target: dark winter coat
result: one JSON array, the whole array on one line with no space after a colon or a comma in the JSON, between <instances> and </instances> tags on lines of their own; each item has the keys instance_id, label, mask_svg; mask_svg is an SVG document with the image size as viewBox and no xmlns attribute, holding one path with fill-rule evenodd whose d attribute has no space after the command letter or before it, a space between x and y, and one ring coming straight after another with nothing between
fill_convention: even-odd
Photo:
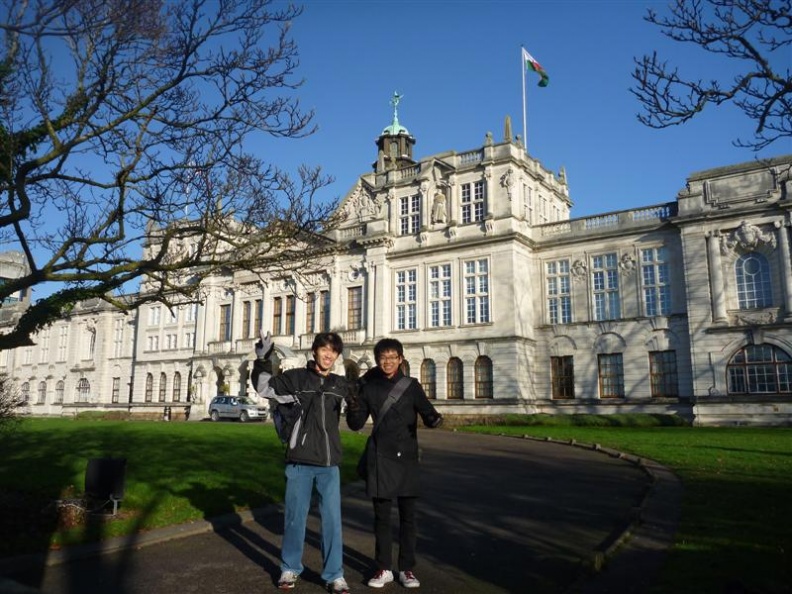
<instances>
[{"instance_id":1,"label":"dark winter coat","mask_svg":"<svg viewBox=\"0 0 792 594\"><path fill-rule=\"evenodd\" d=\"M390 498L401 496L418 496L420 491L419 470L419 451L417 435L417 418L419 414L426 427L437 427L443 419L428 399L420 384L415 379L382 419L372 439L372 448L369 452L366 485L369 497ZM347 423L350 429L359 430L364 426L369 415L376 421L384 401L395 384L404 376L400 371L392 378L387 378L377 366L368 371L360 381L356 407L351 407L347 412Z\"/></svg>"},{"instance_id":2,"label":"dark winter coat","mask_svg":"<svg viewBox=\"0 0 792 594\"><path fill-rule=\"evenodd\" d=\"M286 450L286 462L319 466L337 466L341 463L342 453L339 426L342 402L349 394L349 384L345 378L332 373L324 376L316 372L314 362L310 361L306 367L288 370L278 375L271 376L269 361L256 359L251 377L260 397L269 398L278 403L285 404L299 400L304 412L303 420L295 428Z\"/></svg>"}]
</instances>

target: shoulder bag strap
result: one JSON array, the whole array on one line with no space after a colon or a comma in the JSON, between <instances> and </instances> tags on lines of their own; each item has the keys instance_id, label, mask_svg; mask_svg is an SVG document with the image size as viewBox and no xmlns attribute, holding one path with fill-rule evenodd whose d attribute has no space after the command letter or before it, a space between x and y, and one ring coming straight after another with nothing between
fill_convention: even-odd
<instances>
[{"instance_id":1,"label":"shoulder bag strap","mask_svg":"<svg viewBox=\"0 0 792 594\"><path fill-rule=\"evenodd\" d=\"M401 396L411 384L412 378L405 376L400 379L391 389L383 404L375 421L372 431L372 436L378 428L382 419L392 406Z\"/></svg>"}]
</instances>

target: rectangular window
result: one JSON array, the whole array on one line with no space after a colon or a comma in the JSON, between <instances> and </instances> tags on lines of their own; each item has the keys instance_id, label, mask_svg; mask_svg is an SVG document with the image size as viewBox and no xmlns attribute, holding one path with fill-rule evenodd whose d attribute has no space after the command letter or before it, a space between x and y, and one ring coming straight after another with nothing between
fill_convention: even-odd
<instances>
[{"instance_id":1,"label":"rectangular window","mask_svg":"<svg viewBox=\"0 0 792 594\"><path fill-rule=\"evenodd\" d=\"M318 294L316 293L311 293L306 296L306 317L305 332L309 334L314 332Z\"/></svg>"},{"instance_id":2,"label":"rectangular window","mask_svg":"<svg viewBox=\"0 0 792 594\"><path fill-rule=\"evenodd\" d=\"M490 322L490 306L489 283L488 260L484 259L464 262L465 311L465 323L469 324L484 323Z\"/></svg>"},{"instance_id":3,"label":"rectangular window","mask_svg":"<svg viewBox=\"0 0 792 594\"><path fill-rule=\"evenodd\" d=\"M282 329L281 329L283 313L283 301L282 297L275 297L273 300L273 310L272 331L274 335L278 335L282 334Z\"/></svg>"},{"instance_id":4,"label":"rectangular window","mask_svg":"<svg viewBox=\"0 0 792 594\"><path fill-rule=\"evenodd\" d=\"M610 253L602 255L594 256L592 260L592 279L594 314L595 321L617 319L621 316L620 307L617 253Z\"/></svg>"},{"instance_id":5,"label":"rectangular window","mask_svg":"<svg viewBox=\"0 0 792 594\"><path fill-rule=\"evenodd\" d=\"M196 321L197 317L198 303L192 303L187 305L185 321L192 322Z\"/></svg>"},{"instance_id":6,"label":"rectangular window","mask_svg":"<svg viewBox=\"0 0 792 594\"><path fill-rule=\"evenodd\" d=\"M649 353L650 363L651 393L652 397L663 397L674 398L679 397L676 354L672 349L668 351L657 351Z\"/></svg>"},{"instance_id":7,"label":"rectangular window","mask_svg":"<svg viewBox=\"0 0 792 594\"><path fill-rule=\"evenodd\" d=\"M220 305L219 312L219 331L218 340L223 341L227 341L231 340L231 316L232 312L230 304Z\"/></svg>"},{"instance_id":8,"label":"rectangular window","mask_svg":"<svg viewBox=\"0 0 792 594\"><path fill-rule=\"evenodd\" d=\"M574 399L574 365L572 356L557 356L551 358L552 399Z\"/></svg>"},{"instance_id":9,"label":"rectangular window","mask_svg":"<svg viewBox=\"0 0 792 594\"><path fill-rule=\"evenodd\" d=\"M330 291L325 290L320 292L319 307L319 317L320 325L319 332L328 332L330 329Z\"/></svg>"},{"instance_id":10,"label":"rectangular window","mask_svg":"<svg viewBox=\"0 0 792 594\"><path fill-rule=\"evenodd\" d=\"M252 301L243 301L242 330L242 339L251 338L251 325Z\"/></svg>"},{"instance_id":11,"label":"rectangular window","mask_svg":"<svg viewBox=\"0 0 792 594\"><path fill-rule=\"evenodd\" d=\"M418 233L420 226L420 215L421 205L420 194L407 197L402 197L399 201L399 214L400 219L399 235L412 235Z\"/></svg>"},{"instance_id":12,"label":"rectangular window","mask_svg":"<svg viewBox=\"0 0 792 594\"><path fill-rule=\"evenodd\" d=\"M294 295L287 295L286 300L285 324L286 324L285 334L289 335L293 335L295 331L295 315L296 299Z\"/></svg>"},{"instance_id":13,"label":"rectangular window","mask_svg":"<svg viewBox=\"0 0 792 594\"><path fill-rule=\"evenodd\" d=\"M485 206L484 208L485 192L485 188L484 181L478 181L473 183L463 184L461 187L461 217L462 223L470 223L484 220Z\"/></svg>"},{"instance_id":14,"label":"rectangular window","mask_svg":"<svg viewBox=\"0 0 792 594\"><path fill-rule=\"evenodd\" d=\"M570 269L569 260L560 260L555 262L547 262L546 268L547 304L550 324L568 324L572 322L572 312L570 288Z\"/></svg>"},{"instance_id":15,"label":"rectangular window","mask_svg":"<svg viewBox=\"0 0 792 594\"><path fill-rule=\"evenodd\" d=\"M255 302L254 324L253 337L257 336L259 331L262 327L263 317L263 300L257 299Z\"/></svg>"},{"instance_id":16,"label":"rectangular window","mask_svg":"<svg viewBox=\"0 0 792 594\"><path fill-rule=\"evenodd\" d=\"M169 350L174 350L178 348L177 334L166 334L166 348Z\"/></svg>"},{"instance_id":17,"label":"rectangular window","mask_svg":"<svg viewBox=\"0 0 792 594\"><path fill-rule=\"evenodd\" d=\"M57 358L58 362L62 362L66 361L68 341L68 327L64 326L59 328L58 343L58 349Z\"/></svg>"},{"instance_id":18,"label":"rectangular window","mask_svg":"<svg viewBox=\"0 0 792 594\"><path fill-rule=\"evenodd\" d=\"M195 347L195 332L186 332L184 335L184 343L183 348L191 349Z\"/></svg>"},{"instance_id":19,"label":"rectangular window","mask_svg":"<svg viewBox=\"0 0 792 594\"><path fill-rule=\"evenodd\" d=\"M531 188L526 184L522 184L523 194L523 217L527 222L532 223L532 203Z\"/></svg>"},{"instance_id":20,"label":"rectangular window","mask_svg":"<svg viewBox=\"0 0 792 594\"><path fill-rule=\"evenodd\" d=\"M112 380L112 384L111 403L118 403L119 401L120 387L121 377L113 377Z\"/></svg>"},{"instance_id":21,"label":"rectangular window","mask_svg":"<svg viewBox=\"0 0 792 594\"><path fill-rule=\"evenodd\" d=\"M42 332L40 336L37 340L39 344L39 363L47 363L49 360L50 336L50 332L49 328L45 328Z\"/></svg>"},{"instance_id":22,"label":"rectangular window","mask_svg":"<svg viewBox=\"0 0 792 594\"><path fill-rule=\"evenodd\" d=\"M397 272L395 285L396 295L396 330L402 330L415 329L417 322L417 269L410 269Z\"/></svg>"},{"instance_id":23,"label":"rectangular window","mask_svg":"<svg viewBox=\"0 0 792 594\"><path fill-rule=\"evenodd\" d=\"M663 247L647 249L641 249L641 276L645 316L669 315L671 308L670 277L667 249Z\"/></svg>"},{"instance_id":24,"label":"rectangular window","mask_svg":"<svg viewBox=\"0 0 792 594\"><path fill-rule=\"evenodd\" d=\"M363 300L362 302L362 287L350 287L348 290L348 310L347 315L348 329L353 330L362 329Z\"/></svg>"},{"instance_id":25,"label":"rectangular window","mask_svg":"<svg viewBox=\"0 0 792 594\"><path fill-rule=\"evenodd\" d=\"M113 349L114 357L119 357L123 356L124 332L124 327L125 321L121 319L114 321L113 336Z\"/></svg>"},{"instance_id":26,"label":"rectangular window","mask_svg":"<svg viewBox=\"0 0 792 594\"><path fill-rule=\"evenodd\" d=\"M159 335L152 335L147 337L147 351L159 351Z\"/></svg>"},{"instance_id":27,"label":"rectangular window","mask_svg":"<svg viewBox=\"0 0 792 594\"><path fill-rule=\"evenodd\" d=\"M174 307L169 310L168 315L169 324L174 324L178 323L178 309Z\"/></svg>"},{"instance_id":28,"label":"rectangular window","mask_svg":"<svg viewBox=\"0 0 792 594\"><path fill-rule=\"evenodd\" d=\"M613 354L602 354L598 355L598 369L600 398L624 398L624 381L622 353L615 353Z\"/></svg>"},{"instance_id":29,"label":"rectangular window","mask_svg":"<svg viewBox=\"0 0 792 594\"><path fill-rule=\"evenodd\" d=\"M148 314L148 326L154 326L159 325L160 321L161 311L161 306L150 306Z\"/></svg>"},{"instance_id":30,"label":"rectangular window","mask_svg":"<svg viewBox=\"0 0 792 594\"><path fill-rule=\"evenodd\" d=\"M433 328L450 326L452 322L451 301L452 297L451 272L451 264L429 266L429 326Z\"/></svg>"}]
</instances>

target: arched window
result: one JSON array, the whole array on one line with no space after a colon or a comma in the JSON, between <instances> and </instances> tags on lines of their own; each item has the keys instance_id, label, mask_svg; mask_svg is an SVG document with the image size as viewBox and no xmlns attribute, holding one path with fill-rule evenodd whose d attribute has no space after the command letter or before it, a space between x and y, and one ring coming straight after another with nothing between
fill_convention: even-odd
<instances>
[{"instance_id":1,"label":"arched window","mask_svg":"<svg viewBox=\"0 0 792 594\"><path fill-rule=\"evenodd\" d=\"M181 376L180 372L175 372L173 378L172 398L173 402L180 402L181 386Z\"/></svg>"},{"instance_id":2,"label":"arched window","mask_svg":"<svg viewBox=\"0 0 792 594\"><path fill-rule=\"evenodd\" d=\"M62 380L60 380L56 383L55 398L54 402L57 404L62 404L64 399L65 387L65 382Z\"/></svg>"},{"instance_id":3,"label":"arched window","mask_svg":"<svg viewBox=\"0 0 792 594\"><path fill-rule=\"evenodd\" d=\"M426 359L422 362L421 369L421 384L428 398L432 399L436 399L436 367L435 362L431 359Z\"/></svg>"},{"instance_id":4,"label":"arched window","mask_svg":"<svg viewBox=\"0 0 792 594\"><path fill-rule=\"evenodd\" d=\"M47 385L46 381L41 381L38 385L38 397L37 404L45 404L46 402Z\"/></svg>"},{"instance_id":5,"label":"arched window","mask_svg":"<svg viewBox=\"0 0 792 594\"><path fill-rule=\"evenodd\" d=\"M770 278L770 270L768 262L764 255L755 252L742 255L738 258L735 264L736 283L739 307L741 309L754 309L772 306L772 294Z\"/></svg>"},{"instance_id":6,"label":"arched window","mask_svg":"<svg viewBox=\"0 0 792 594\"><path fill-rule=\"evenodd\" d=\"M149 372L146 377L145 390L145 402L152 402L153 392L153 375Z\"/></svg>"},{"instance_id":7,"label":"arched window","mask_svg":"<svg viewBox=\"0 0 792 594\"><path fill-rule=\"evenodd\" d=\"M165 373L161 373L159 380L159 392L158 396L160 402L165 402L166 398L167 382L167 377Z\"/></svg>"},{"instance_id":8,"label":"arched window","mask_svg":"<svg viewBox=\"0 0 792 594\"><path fill-rule=\"evenodd\" d=\"M727 367L728 394L792 394L792 357L780 348L769 344L747 345L735 353Z\"/></svg>"},{"instance_id":9,"label":"arched window","mask_svg":"<svg viewBox=\"0 0 792 594\"><path fill-rule=\"evenodd\" d=\"M82 378L78 381L77 390L77 402L84 403L89 402L90 392L91 392L90 383L86 378Z\"/></svg>"},{"instance_id":10,"label":"arched window","mask_svg":"<svg viewBox=\"0 0 792 594\"><path fill-rule=\"evenodd\" d=\"M479 356L476 360L474 369L475 375L475 398L493 398L493 375L492 362L490 358L486 356Z\"/></svg>"},{"instance_id":11,"label":"arched window","mask_svg":"<svg viewBox=\"0 0 792 594\"><path fill-rule=\"evenodd\" d=\"M447 367L447 399L462 399L464 391L463 372L463 365L461 359L454 357L449 360Z\"/></svg>"},{"instance_id":12,"label":"arched window","mask_svg":"<svg viewBox=\"0 0 792 594\"><path fill-rule=\"evenodd\" d=\"M24 382L21 386L21 399L23 403L29 402L30 396L30 386L29 382Z\"/></svg>"}]
</instances>

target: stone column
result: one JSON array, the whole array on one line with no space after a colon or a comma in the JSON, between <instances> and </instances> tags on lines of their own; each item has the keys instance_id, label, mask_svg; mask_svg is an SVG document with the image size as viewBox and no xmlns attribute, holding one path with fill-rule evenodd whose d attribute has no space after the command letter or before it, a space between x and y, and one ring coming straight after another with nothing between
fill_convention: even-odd
<instances>
[{"instance_id":1,"label":"stone column","mask_svg":"<svg viewBox=\"0 0 792 594\"><path fill-rule=\"evenodd\" d=\"M778 229L778 239L780 247L780 265L782 281L782 289L784 301L784 321L792 321L792 263L792 259L790 255L790 235L789 230L785 222L782 221L774 223Z\"/></svg>"},{"instance_id":2,"label":"stone column","mask_svg":"<svg viewBox=\"0 0 792 594\"><path fill-rule=\"evenodd\" d=\"M711 304L714 324L727 324L725 292L725 288L719 242L720 237L718 231L713 231L706 234L711 298Z\"/></svg>"}]
</instances>

